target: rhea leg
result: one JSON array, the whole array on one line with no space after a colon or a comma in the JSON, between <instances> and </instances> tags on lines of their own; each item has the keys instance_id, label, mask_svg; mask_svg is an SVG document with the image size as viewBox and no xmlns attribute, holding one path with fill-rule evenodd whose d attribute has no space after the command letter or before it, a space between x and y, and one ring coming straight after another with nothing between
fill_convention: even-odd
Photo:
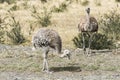
<instances>
[{"instance_id":1,"label":"rhea leg","mask_svg":"<svg viewBox=\"0 0 120 80\"><path fill-rule=\"evenodd\" d=\"M49 49L48 48L44 48L43 59L43 67L42 71L46 71L49 72L48 62L47 59L47 55L49 51Z\"/></svg>"},{"instance_id":2,"label":"rhea leg","mask_svg":"<svg viewBox=\"0 0 120 80\"><path fill-rule=\"evenodd\" d=\"M49 71L48 67L47 54L43 54L43 59L44 57L43 62L43 69L41 70L45 71L47 71L45 70Z\"/></svg>"},{"instance_id":3,"label":"rhea leg","mask_svg":"<svg viewBox=\"0 0 120 80\"><path fill-rule=\"evenodd\" d=\"M85 36L83 32L82 31L82 35L83 45L84 55L86 51L85 44Z\"/></svg>"},{"instance_id":4,"label":"rhea leg","mask_svg":"<svg viewBox=\"0 0 120 80\"><path fill-rule=\"evenodd\" d=\"M91 53L91 48L90 50L91 46L93 35L92 33L89 34L90 38L89 36L89 42L87 54Z\"/></svg>"}]
</instances>

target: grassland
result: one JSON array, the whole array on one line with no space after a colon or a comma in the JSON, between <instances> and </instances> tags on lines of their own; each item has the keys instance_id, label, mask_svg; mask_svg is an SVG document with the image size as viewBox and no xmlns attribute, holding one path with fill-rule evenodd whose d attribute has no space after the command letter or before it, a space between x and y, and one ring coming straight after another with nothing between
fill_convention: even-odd
<instances>
[{"instance_id":1,"label":"grassland","mask_svg":"<svg viewBox=\"0 0 120 80\"><path fill-rule=\"evenodd\" d=\"M51 25L50 25L46 28L51 28L57 31L60 35L62 37L63 47L68 48L74 48L74 43L73 45L72 39L79 33L77 27L81 17L84 16L85 16L85 11L84 11L86 7L91 7L91 16L95 16L98 20L100 16L101 15L108 12L107 11L111 9L117 5L118 4L119 6L119 4L111 0L112 1L107 2L107 0L101 1L100 0L101 6L96 6L94 0L91 0L89 5L87 6L83 6L75 1L74 1L66 7L68 9L63 12L56 13L52 13L51 21ZM16 5L18 6L18 10L13 11L13 13L15 17L16 20L19 21L22 27L22 32L27 39L27 40L31 41L31 38L34 33L40 28L43 27L39 24L35 24L35 18L31 16L33 8L31 7L35 6L37 11L40 12L43 10L43 7L46 7L48 11L54 6L58 6L60 3L64 2L64 0L58 1L60 0L56 1L52 0L53 1L48 1L48 2L44 4L39 1L28 1L26 4L27 8L24 9L25 6L22 5L26 2L24 1L18 1ZM7 10L11 9L14 5L14 4L9 5L5 3L0 5L1 9L0 11L1 13L1 17L4 18L7 14ZM34 27L33 28L32 34L30 35L29 36L30 26ZM7 43L9 43L9 39L6 39ZM99 31L100 33L100 29L99 27ZM8 22L7 20L6 22ZM29 42L28 43L29 45Z\"/></svg>"},{"instance_id":2,"label":"grassland","mask_svg":"<svg viewBox=\"0 0 120 80\"><path fill-rule=\"evenodd\" d=\"M108 12L107 11L111 9L117 5L117 3L120 7L120 3L113 2L115 1L113 0L100 0L101 6L96 6L94 2L94 0L90 0L90 4L86 6L83 6L75 1L68 5L66 10L63 12L56 13L52 13L51 21L51 25L45 28L50 28L56 30L60 35L62 39L63 45L63 49L68 49L72 51L72 53L71 60L67 60L66 58L60 59L62 58L59 58L53 54L49 54L49 59L48 57L50 67L50 71L51 70L55 72L52 74L46 74L42 72L41 73L42 65L42 56L40 51L35 52L31 51L31 39L33 34L40 28L42 28L42 26L33 22L37 21L31 15L32 6L35 5L38 11L40 13L44 6L47 7L48 11L50 10L53 5L58 6L58 3L59 4L65 0L51 0L46 3L42 4L39 0L33 1L35 0L31 0L27 2L27 7L26 9L24 5L23 7L23 3L25 3L25 1L19 1L18 0L17 5L19 9L13 11L13 13L17 21L20 21L20 23L22 27L22 32L28 41L25 43L21 45L0 45L0 80L120 80L120 55L118 54L115 55L113 51L107 52L100 52L98 51L92 55L93 56L88 57L84 55L81 49L76 49L72 41L73 38L79 33L77 27L81 17L85 15L85 11L84 11L86 7L90 7L91 9L91 15L96 17L96 19L99 19L100 15L101 15ZM7 10L10 10L14 5L15 4L11 4L3 3L4 4L0 4L0 17L3 18L7 15ZM33 28L33 30L31 34L29 34L30 28L31 25ZM6 39L6 42L9 43L9 39ZM12 27L8 26L8 30ZM7 23L10 20L6 20ZM52 52L53 51L49 52L52 53Z\"/></svg>"},{"instance_id":3,"label":"grassland","mask_svg":"<svg viewBox=\"0 0 120 80\"><path fill-rule=\"evenodd\" d=\"M52 74L48 74L41 71L42 67L42 56L40 51L33 52L29 46L11 46L1 45L5 47L1 47L0 52L1 50L0 57L0 76L1 80L12 80L16 79L21 80L44 80L42 79L49 80L58 80L56 79L63 80L68 80L66 79L73 80L89 80L96 79L107 80L111 80L111 79L115 80L119 80L120 78L120 64L119 59L120 61L120 55L118 54L115 55L114 52L108 51L98 51L89 56L84 55L82 50L80 49L74 49L76 50L71 49L72 53L70 54L72 55L70 60L69 60L66 58L59 58L59 57L54 55L52 51L50 53L48 58L50 70L54 72Z\"/></svg>"}]
</instances>

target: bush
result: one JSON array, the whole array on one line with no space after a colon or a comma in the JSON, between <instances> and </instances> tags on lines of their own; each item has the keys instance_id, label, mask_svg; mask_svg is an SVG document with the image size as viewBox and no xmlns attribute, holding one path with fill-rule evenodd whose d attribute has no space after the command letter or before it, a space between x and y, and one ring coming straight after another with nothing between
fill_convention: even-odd
<instances>
[{"instance_id":1,"label":"bush","mask_svg":"<svg viewBox=\"0 0 120 80\"><path fill-rule=\"evenodd\" d=\"M46 0L41 0L42 3L46 3L48 1Z\"/></svg>"},{"instance_id":2,"label":"bush","mask_svg":"<svg viewBox=\"0 0 120 80\"><path fill-rule=\"evenodd\" d=\"M80 2L82 6L87 6L89 3L89 1L87 0L84 0L80 1Z\"/></svg>"},{"instance_id":3,"label":"bush","mask_svg":"<svg viewBox=\"0 0 120 80\"><path fill-rule=\"evenodd\" d=\"M98 49L96 50L103 49L109 49L113 47L113 41L111 40L105 35L99 33L95 33L97 34L94 34L93 39L92 37L91 49ZM81 48L83 47L83 43L81 34L79 32L78 36L77 36L73 38L73 42L76 47ZM88 47L89 36L85 35L85 46Z\"/></svg>"},{"instance_id":4,"label":"bush","mask_svg":"<svg viewBox=\"0 0 120 80\"><path fill-rule=\"evenodd\" d=\"M13 26L15 27L9 32L7 32L7 36L12 40L12 43L17 44L21 44L21 43L25 42L25 38L24 37L21 33L21 28L18 24L17 26Z\"/></svg>"},{"instance_id":5,"label":"bush","mask_svg":"<svg viewBox=\"0 0 120 80\"><path fill-rule=\"evenodd\" d=\"M70 0L67 4L66 0L65 2L62 2L59 6L59 7L54 6L52 11L55 12L65 12L63 11L67 10L67 6L72 2Z\"/></svg>"},{"instance_id":6,"label":"bush","mask_svg":"<svg viewBox=\"0 0 120 80\"><path fill-rule=\"evenodd\" d=\"M11 6L10 10L13 11L20 10L21 9L25 9L25 10L29 8L29 6L27 4L28 1L25 1L19 4L15 3Z\"/></svg>"},{"instance_id":7,"label":"bush","mask_svg":"<svg viewBox=\"0 0 120 80\"><path fill-rule=\"evenodd\" d=\"M15 11L19 9L17 5L15 3L10 9L11 11Z\"/></svg>"},{"instance_id":8,"label":"bush","mask_svg":"<svg viewBox=\"0 0 120 80\"><path fill-rule=\"evenodd\" d=\"M89 4L89 0L75 0L76 2L81 4L81 5L85 6Z\"/></svg>"},{"instance_id":9,"label":"bush","mask_svg":"<svg viewBox=\"0 0 120 80\"><path fill-rule=\"evenodd\" d=\"M4 29L0 26L0 43L4 43L5 39L4 37L5 33Z\"/></svg>"},{"instance_id":10,"label":"bush","mask_svg":"<svg viewBox=\"0 0 120 80\"><path fill-rule=\"evenodd\" d=\"M120 2L120 0L115 0L116 2Z\"/></svg>"},{"instance_id":11,"label":"bush","mask_svg":"<svg viewBox=\"0 0 120 80\"><path fill-rule=\"evenodd\" d=\"M15 3L16 0L0 0L0 3L8 2L6 3L10 4Z\"/></svg>"},{"instance_id":12,"label":"bush","mask_svg":"<svg viewBox=\"0 0 120 80\"><path fill-rule=\"evenodd\" d=\"M4 43L5 41L5 36L6 28L4 24L4 20L5 18L2 19L0 15L0 43Z\"/></svg>"},{"instance_id":13,"label":"bush","mask_svg":"<svg viewBox=\"0 0 120 80\"><path fill-rule=\"evenodd\" d=\"M10 13L12 12L9 12L12 24L9 25L12 27L13 27L11 31L9 32L7 32L7 36L11 39L12 43L16 44L20 44L26 41L25 40L25 39L21 32L21 27L19 22L15 20L15 17Z\"/></svg>"},{"instance_id":14,"label":"bush","mask_svg":"<svg viewBox=\"0 0 120 80\"><path fill-rule=\"evenodd\" d=\"M103 15L101 17L99 22L102 29L103 33L107 35L107 36L115 41L120 40L120 15L119 11L120 9L118 5L117 7L112 9L113 10L108 11L108 13L106 13Z\"/></svg>"},{"instance_id":15,"label":"bush","mask_svg":"<svg viewBox=\"0 0 120 80\"><path fill-rule=\"evenodd\" d=\"M32 17L33 16L37 21L35 22L42 25L42 27L46 27L51 24L50 18L51 20L51 14L52 12L51 11L47 11L46 7L45 9L44 7L44 12L38 13L35 7L33 7Z\"/></svg>"},{"instance_id":16,"label":"bush","mask_svg":"<svg viewBox=\"0 0 120 80\"><path fill-rule=\"evenodd\" d=\"M101 4L100 0L95 0L94 2L96 6L101 6Z\"/></svg>"}]
</instances>

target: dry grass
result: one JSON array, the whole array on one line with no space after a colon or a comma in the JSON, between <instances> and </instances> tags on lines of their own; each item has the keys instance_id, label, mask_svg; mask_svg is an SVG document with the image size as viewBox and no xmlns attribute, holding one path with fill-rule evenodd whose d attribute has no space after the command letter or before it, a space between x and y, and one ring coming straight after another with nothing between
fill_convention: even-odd
<instances>
[{"instance_id":1,"label":"dry grass","mask_svg":"<svg viewBox=\"0 0 120 80\"><path fill-rule=\"evenodd\" d=\"M84 8L85 10L86 6L81 6L80 4L73 1L67 8L68 10L64 12L58 13L53 13L52 16L52 20L51 18L52 24L47 28L51 28L54 29L59 32L59 33L62 38L63 43L63 47L74 48L74 46L72 40L78 33L77 27L80 19L81 17L81 16L85 15ZM65 0L58 1L60 0L56 1L52 0L53 1L47 1L49 2L44 4L44 5L39 1L30 1L27 3L28 7L28 9L26 9L20 8L19 10L15 11L14 12L15 17L16 15L16 20L19 20L22 26L22 31L28 40L31 40L31 36L38 30L38 28L42 27L40 25L36 25L33 23L32 22L36 21L35 20L31 15L32 6L35 6L40 13L41 11L42 10L44 6L48 8L49 11L53 6L53 5L57 6ZM93 0L91 0L89 5L87 6L91 7L91 15L94 15L97 19L99 18L99 14L102 14L108 12L106 11L110 9L115 6L116 6L116 3L112 1L102 0L101 2L101 6L97 6L95 5ZM1 4L0 3L1 11L1 15L2 17L6 15L7 14L3 14L13 5ZM33 31L32 35L29 35L30 27L31 23L34 28L34 32ZM20 1L16 4L20 7L24 6L22 5L24 2L24 1ZM4 6L7 5L7 7ZM49 8L48 6L49 4ZM18 15L19 13L19 17Z\"/></svg>"},{"instance_id":2,"label":"dry grass","mask_svg":"<svg viewBox=\"0 0 120 80\"><path fill-rule=\"evenodd\" d=\"M55 72L77 72L94 71L106 71L119 72L120 70L120 64L119 59L120 61L120 56L119 54L115 55L110 52L105 53L104 51L104 53L100 53L94 54L95 55L89 57L85 55L84 55L82 51L78 52L74 51L72 53L71 60L69 60L66 58L64 58L62 59L57 56L50 54L49 55L48 59L49 63L50 70L53 70ZM41 72L42 66L42 61L43 61L41 52L37 53L35 52L31 52L33 53L31 57L30 55L32 54L27 54L28 52L20 50L21 51L17 50L14 50L13 48L13 50L8 53L9 52L4 51L4 52L0 54L0 71L9 71L26 72ZM53 52L49 52L51 53Z\"/></svg>"}]
</instances>

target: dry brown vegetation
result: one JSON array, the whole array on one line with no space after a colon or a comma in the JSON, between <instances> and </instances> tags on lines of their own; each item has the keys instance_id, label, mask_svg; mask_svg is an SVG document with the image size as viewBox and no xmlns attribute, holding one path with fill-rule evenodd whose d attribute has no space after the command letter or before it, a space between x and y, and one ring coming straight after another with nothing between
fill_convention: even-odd
<instances>
[{"instance_id":1,"label":"dry brown vegetation","mask_svg":"<svg viewBox=\"0 0 120 80\"><path fill-rule=\"evenodd\" d=\"M63 42L63 46L66 47L74 48L73 42L71 41L78 33L77 26L79 22L81 17L86 14L85 13L84 9L88 6L91 7L91 15L94 15L98 20L100 16L100 15L105 13L112 8L118 4L113 1L112 0L108 2L106 1L108 0L100 1L101 5L102 6L96 6L94 0L91 0L89 4L86 6L82 6L79 0L78 1L78 3L75 1L70 2L69 0L67 1L63 0L59 1L60 0L55 1L53 0L46 3L41 3L41 1L37 0L35 1L31 0L29 1L17 1L16 4L8 4L6 3L0 4L1 6L0 5L1 11L0 9L1 14L0 14L2 19L6 18L6 16L9 16L8 10L12 10L13 14L14 17L15 15L15 20L19 22L21 26L22 32L25 37L28 41L31 41L31 37L38 29L42 27L40 24L40 23L35 23L38 21L39 22L39 18L37 21L36 19L36 18L32 16L33 12L35 11L33 7L35 7L36 10L39 14L40 15L44 14L44 8L46 8L48 14L51 10L53 10L54 7L58 8L60 4L66 4L67 6L66 10L63 12L53 12L50 19L51 23L47 28L51 28L54 29L59 32L59 33L62 38ZM5 19L4 23L9 23L9 19ZM8 37L6 40L6 43L10 43ZM12 28L10 26L6 26L8 27L7 29L8 31L8 28ZM30 43L28 42L27 42L28 44ZM99 31L100 33L100 30Z\"/></svg>"}]
</instances>

